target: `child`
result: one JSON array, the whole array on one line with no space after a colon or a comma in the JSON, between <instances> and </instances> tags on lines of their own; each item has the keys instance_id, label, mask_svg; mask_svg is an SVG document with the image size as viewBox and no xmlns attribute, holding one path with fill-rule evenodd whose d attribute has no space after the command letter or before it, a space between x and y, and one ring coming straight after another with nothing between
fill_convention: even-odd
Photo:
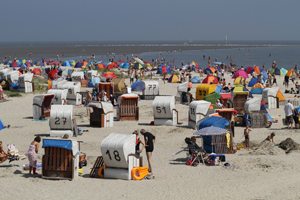
<instances>
[{"instance_id":1,"label":"child","mask_svg":"<svg viewBox=\"0 0 300 200\"><path fill-rule=\"evenodd\" d=\"M273 137L275 136L275 132L272 132L271 135L270 135L265 139L268 140L270 142L274 143Z\"/></svg>"},{"instance_id":2,"label":"child","mask_svg":"<svg viewBox=\"0 0 300 200\"><path fill-rule=\"evenodd\" d=\"M247 122L246 127L246 129L244 131L245 143L246 147L248 150L249 151L250 146L249 133L251 130L250 128L249 130L249 125Z\"/></svg>"},{"instance_id":3,"label":"child","mask_svg":"<svg viewBox=\"0 0 300 200\"><path fill-rule=\"evenodd\" d=\"M0 155L4 156L8 155L5 151L2 144L2 141L0 141Z\"/></svg>"}]
</instances>

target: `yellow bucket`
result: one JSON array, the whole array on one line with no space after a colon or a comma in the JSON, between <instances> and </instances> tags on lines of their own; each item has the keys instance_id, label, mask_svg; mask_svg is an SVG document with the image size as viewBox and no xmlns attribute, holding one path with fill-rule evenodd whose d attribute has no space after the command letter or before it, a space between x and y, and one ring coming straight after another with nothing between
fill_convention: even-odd
<instances>
[{"instance_id":1,"label":"yellow bucket","mask_svg":"<svg viewBox=\"0 0 300 200\"><path fill-rule=\"evenodd\" d=\"M83 170L82 169L78 169L78 173L82 174L83 172Z\"/></svg>"},{"instance_id":2,"label":"yellow bucket","mask_svg":"<svg viewBox=\"0 0 300 200\"><path fill-rule=\"evenodd\" d=\"M236 150L240 150L240 146L235 147L238 149Z\"/></svg>"},{"instance_id":3,"label":"yellow bucket","mask_svg":"<svg viewBox=\"0 0 300 200\"><path fill-rule=\"evenodd\" d=\"M241 143L240 148L244 148L244 147Z\"/></svg>"}]
</instances>

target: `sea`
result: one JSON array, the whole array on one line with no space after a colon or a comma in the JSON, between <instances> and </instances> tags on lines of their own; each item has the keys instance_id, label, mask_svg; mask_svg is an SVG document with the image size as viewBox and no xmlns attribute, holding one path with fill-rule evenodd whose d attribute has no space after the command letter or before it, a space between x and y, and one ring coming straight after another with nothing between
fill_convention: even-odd
<instances>
[{"instance_id":1,"label":"sea","mask_svg":"<svg viewBox=\"0 0 300 200\"><path fill-rule=\"evenodd\" d=\"M297 65L300 69L300 41L234 41L226 43L223 41L196 41L192 42L178 41L161 41L139 42L120 42L38 42L0 43L0 62L11 57L12 61L15 58L22 60L23 59L36 61L42 58L51 59L56 59L59 54L59 59L66 60L74 60L81 61L92 55L84 50L90 48L95 49L99 48L112 47L124 48L124 52L116 54L108 53L103 52L95 55L96 60L101 60L107 63L114 56L116 60L122 59L126 61L128 56L130 61L133 54L128 54L127 49L132 49L140 47L146 48L155 46L164 49L172 49L172 47L180 48L180 46L187 48L189 46L203 50L185 50L181 51L177 50L156 52L151 51L139 52L136 55L145 61L152 62L152 60L159 58L181 69L182 62L186 64L193 61L198 63L199 67L204 68L208 66L208 56L212 62L217 61L226 64L232 63L238 67L258 66L261 67L265 64L265 69L271 68L272 63L274 60L279 68L292 69ZM28 52L34 52L31 56Z\"/></svg>"}]
</instances>

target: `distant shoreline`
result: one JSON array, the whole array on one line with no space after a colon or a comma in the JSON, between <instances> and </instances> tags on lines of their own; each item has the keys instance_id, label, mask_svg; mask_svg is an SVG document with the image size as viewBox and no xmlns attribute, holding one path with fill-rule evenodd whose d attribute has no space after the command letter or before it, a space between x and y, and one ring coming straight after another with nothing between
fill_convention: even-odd
<instances>
[{"instance_id":1,"label":"distant shoreline","mask_svg":"<svg viewBox=\"0 0 300 200\"><path fill-rule=\"evenodd\" d=\"M139 54L147 52L179 51L180 50L184 51L197 50L225 49L242 48L264 47L283 46L290 46L288 45L244 45L230 44L226 45L202 44L180 45L176 44L156 45L152 44L146 45L103 45L95 46L89 45L77 46L71 45L73 46L41 46L43 47L36 46L12 47L0 48L0 59L2 60L6 56L10 56L13 60L17 52L17 59L30 59L27 53L32 53L32 59L37 60L43 58L47 60L50 58L56 58L56 54L64 54L64 57L69 57L90 56L93 54L100 55L104 55L114 53L117 55L122 55L126 54L128 57L132 54Z\"/></svg>"}]
</instances>

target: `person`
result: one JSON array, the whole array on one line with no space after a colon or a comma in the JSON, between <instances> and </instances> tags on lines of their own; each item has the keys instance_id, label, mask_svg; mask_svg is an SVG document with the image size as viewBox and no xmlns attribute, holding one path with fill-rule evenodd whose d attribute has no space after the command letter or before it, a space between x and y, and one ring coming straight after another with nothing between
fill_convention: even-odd
<instances>
[{"instance_id":1,"label":"person","mask_svg":"<svg viewBox=\"0 0 300 200\"><path fill-rule=\"evenodd\" d=\"M145 147L145 143L140 139L141 138L137 136L139 136L139 132L137 130L132 133L136 135L136 144L135 151L136 149L135 154L138 156L140 156L140 152L141 154L143 150ZM140 144L144 145L143 146L140 150Z\"/></svg>"},{"instance_id":2,"label":"person","mask_svg":"<svg viewBox=\"0 0 300 200\"><path fill-rule=\"evenodd\" d=\"M249 128L249 124L247 122L246 127L244 130L245 143L246 147L248 150L249 152L250 145L249 132L252 130Z\"/></svg>"},{"instance_id":3,"label":"person","mask_svg":"<svg viewBox=\"0 0 300 200\"><path fill-rule=\"evenodd\" d=\"M31 142L29 149L26 153L27 156L29 161L29 173L30 175L32 170L33 170L33 174L35 175L37 174L36 171L37 157L38 159L37 155L39 147L39 144L41 140L41 138L42 137L39 136L35 137L34 141Z\"/></svg>"},{"instance_id":4,"label":"person","mask_svg":"<svg viewBox=\"0 0 300 200\"><path fill-rule=\"evenodd\" d=\"M196 143L196 137L194 136L191 137L191 142L192 146L196 149L201 149Z\"/></svg>"},{"instance_id":5,"label":"person","mask_svg":"<svg viewBox=\"0 0 300 200\"><path fill-rule=\"evenodd\" d=\"M93 99L95 101L97 101L97 97L99 93L98 84L95 84L95 88L94 86L92 93Z\"/></svg>"},{"instance_id":6,"label":"person","mask_svg":"<svg viewBox=\"0 0 300 200\"><path fill-rule=\"evenodd\" d=\"M296 90L295 92L294 88L291 88L290 94L296 94Z\"/></svg>"},{"instance_id":7,"label":"person","mask_svg":"<svg viewBox=\"0 0 300 200\"><path fill-rule=\"evenodd\" d=\"M152 153L154 149L154 144L155 144L157 139L156 138L156 137L149 132L147 132L143 129L141 129L140 132L144 137L145 142L146 154L148 162L149 168L149 172L152 173L153 173L151 158L152 157Z\"/></svg>"},{"instance_id":8,"label":"person","mask_svg":"<svg viewBox=\"0 0 300 200\"><path fill-rule=\"evenodd\" d=\"M294 82L296 78L296 74L292 72L292 78L291 79L294 85Z\"/></svg>"},{"instance_id":9,"label":"person","mask_svg":"<svg viewBox=\"0 0 300 200\"><path fill-rule=\"evenodd\" d=\"M276 82L276 87L277 85L276 75L274 73L273 78L273 84L272 84L273 86Z\"/></svg>"},{"instance_id":10,"label":"person","mask_svg":"<svg viewBox=\"0 0 300 200\"><path fill-rule=\"evenodd\" d=\"M88 90L86 90L87 94L86 100L85 103L86 108L87 112L87 117L89 117L90 113L91 107L88 106L90 101L92 100L92 96Z\"/></svg>"},{"instance_id":11,"label":"person","mask_svg":"<svg viewBox=\"0 0 300 200\"><path fill-rule=\"evenodd\" d=\"M0 86L0 100L4 99L3 90L1 83Z\"/></svg>"},{"instance_id":12,"label":"person","mask_svg":"<svg viewBox=\"0 0 300 200\"><path fill-rule=\"evenodd\" d=\"M0 143L0 155L4 156L8 155L5 151L1 140Z\"/></svg>"},{"instance_id":13,"label":"person","mask_svg":"<svg viewBox=\"0 0 300 200\"><path fill-rule=\"evenodd\" d=\"M287 75L285 75L284 80L285 87L288 88L289 82L289 76Z\"/></svg>"},{"instance_id":14,"label":"person","mask_svg":"<svg viewBox=\"0 0 300 200\"><path fill-rule=\"evenodd\" d=\"M274 143L274 140L273 139L275 135L275 132L273 132L268 136L266 137L268 138L264 139L270 142Z\"/></svg>"},{"instance_id":15,"label":"person","mask_svg":"<svg viewBox=\"0 0 300 200\"><path fill-rule=\"evenodd\" d=\"M69 135L67 134L63 134L65 135L61 138L64 139L69 139Z\"/></svg>"},{"instance_id":16,"label":"person","mask_svg":"<svg viewBox=\"0 0 300 200\"><path fill-rule=\"evenodd\" d=\"M299 95L299 85L297 81L295 84L295 89L298 91L296 91ZM1 98L0 97L0 99L1 99Z\"/></svg>"},{"instance_id":17,"label":"person","mask_svg":"<svg viewBox=\"0 0 300 200\"><path fill-rule=\"evenodd\" d=\"M187 93L187 94L189 97L189 102L192 102L194 99L195 101L195 99L190 91L191 89L192 88L188 88Z\"/></svg>"},{"instance_id":18,"label":"person","mask_svg":"<svg viewBox=\"0 0 300 200\"><path fill-rule=\"evenodd\" d=\"M134 76L135 74L133 69L132 69L130 77L130 84L131 86L134 82Z\"/></svg>"},{"instance_id":19,"label":"person","mask_svg":"<svg viewBox=\"0 0 300 200\"><path fill-rule=\"evenodd\" d=\"M219 101L221 100L217 100L217 104L216 104L219 108L223 108L223 104Z\"/></svg>"},{"instance_id":20,"label":"person","mask_svg":"<svg viewBox=\"0 0 300 200\"><path fill-rule=\"evenodd\" d=\"M299 129L299 110L298 112L297 108L294 109L294 114L293 118L295 123L295 129Z\"/></svg>"},{"instance_id":21,"label":"person","mask_svg":"<svg viewBox=\"0 0 300 200\"><path fill-rule=\"evenodd\" d=\"M293 128L292 125L293 123L294 109L293 105L291 104L291 100L288 100L288 102L285 106L284 108L285 114L286 117L285 122L287 124L288 130L289 128L290 123L291 125L291 129Z\"/></svg>"}]
</instances>

